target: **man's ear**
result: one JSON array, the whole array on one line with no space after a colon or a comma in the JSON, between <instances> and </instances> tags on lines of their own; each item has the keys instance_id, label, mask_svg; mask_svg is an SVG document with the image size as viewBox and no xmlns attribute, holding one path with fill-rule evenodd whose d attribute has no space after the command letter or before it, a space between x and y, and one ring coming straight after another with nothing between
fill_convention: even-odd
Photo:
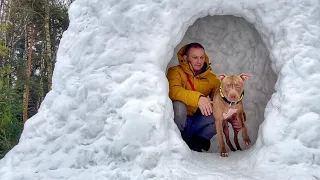
<instances>
[{"instance_id":1,"label":"man's ear","mask_svg":"<svg viewBox=\"0 0 320 180\"><path fill-rule=\"evenodd\" d=\"M225 74L221 74L216 77L216 78L220 80L222 83L222 80L227 76Z\"/></svg>"},{"instance_id":2,"label":"man's ear","mask_svg":"<svg viewBox=\"0 0 320 180\"><path fill-rule=\"evenodd\" d=\"M245 81L251 77L251 75L247 74L241 74L239 75L242 80Z\"/></svg>"},{"instance_id":3,"label":"man's ear","mask_svg":"<svg viewBox=\"0 0 320 180\"><path fill-rule=\"evenodd\" d=\"M187 56L185 55L183 55L183 58L186 63L187 61Z\"/></svg>"}]
</instances>

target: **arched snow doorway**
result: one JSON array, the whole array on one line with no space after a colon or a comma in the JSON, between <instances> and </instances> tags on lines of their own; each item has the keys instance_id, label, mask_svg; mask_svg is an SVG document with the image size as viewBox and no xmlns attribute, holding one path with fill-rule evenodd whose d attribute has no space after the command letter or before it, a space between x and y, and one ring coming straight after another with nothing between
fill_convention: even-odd
<instances>
[{"instance_id":1,"label":"arched snow doorway","mask_svg":"<svg viewBox=\"0 0 320 180\"><path fill-rule=\"evenodd\" d=\"M213 73L217 74L224 73L229 74L248 73L253 76L245 83L245 91L244 104L247 115L247 120L246 124L248 128L249 136L254 144L258 135L259 125L264 121L264 110L274 91L274 87L277 77L271 67L271 62L269 58L269 52L263 43L259 34L252 24L248 23L245 19L233 16L225 15L227 16L208 16L197 20L193 25L189 27L182 40L175 49L173 57L169 63L168 68L179 63L176 55L179 49L186 44L193 42L198 42L203 45L210 60ZM216 137L215 135L211 140L211 147L209 152L218 152L218 145ZM242 139L239 134L240 146L244 147ZM234 131L230 131L232 137Z\"/></svg>"}]
</instances>

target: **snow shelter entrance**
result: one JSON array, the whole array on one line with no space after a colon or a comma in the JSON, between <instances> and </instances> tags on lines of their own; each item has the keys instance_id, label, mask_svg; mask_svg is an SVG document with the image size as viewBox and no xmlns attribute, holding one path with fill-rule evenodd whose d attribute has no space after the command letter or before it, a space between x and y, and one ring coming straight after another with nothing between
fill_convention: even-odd
<instances>
[{"instance_id":1,"label":"snow shelter entrance","mask_svg":"<svg viewBox=\"0 0 320 180\"><path fill-rule=\"evenodd\" d=\"M167 67L168 68L178 64L177 55L178 50L185 45L192 42L197 42L203 45L208 56L209 56L213 73L217 75L221 73L230 74L248 73L253 76L249 80L245 82L245 95L243 100L245 109L247 116L246 126L253 145L256 141L260 124L264 121L264 112L267 104L274 92L274 87L277 77L271 67L271 62L269 58L269 52L262 41L260 35L252 24L248 22L243 18L227 15L222 16L208 16L197 20L193 25L189 27L184 37L174 50L173 56ZM211 140L211 147L209 152L219 152L218 141L215 135ZM240 132L239 135L239 142L241 147L245 147ZM234 144L233 139L233 131L230 129L231 142Z\"/></svg>"}]
</instances>

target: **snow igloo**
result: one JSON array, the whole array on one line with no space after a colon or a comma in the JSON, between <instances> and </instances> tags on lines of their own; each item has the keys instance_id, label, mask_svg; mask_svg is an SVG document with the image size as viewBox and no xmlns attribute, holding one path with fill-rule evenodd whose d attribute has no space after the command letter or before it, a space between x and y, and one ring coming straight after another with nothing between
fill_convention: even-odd
<instances>
[{"instance_id":1,"label":"snow igloo","mask_svg":"<svg viewBox=\"0 0 320 180\"><path fill-rule=\"evenodd\" d=\"M245 0L241 1L229 0L216 1L208 0L199 1L165 0L142 1L122 0L76 0L69 9L70 24L60 43L53 78L52 89L46 96L37 114L27 121L19 142L0 162L0 179L8 180L61 179L75 180L82 179L261 179L320 180L320 105L320 74L320 2L316 0L303 1L271 0L253 1ZM248 122L249 134L254 143L248 150L229 153L229 158L222 158L217 151L217 139L212 139L210 152L192 152L181 138L180 133L173 121L172 103L168 96L167 68L178 63L176 53L181 46L194 41L203 44L210 59L214 73L249 73L254 76L245 84L245 109L248 114Z\"/></svg>"}]
</instances>

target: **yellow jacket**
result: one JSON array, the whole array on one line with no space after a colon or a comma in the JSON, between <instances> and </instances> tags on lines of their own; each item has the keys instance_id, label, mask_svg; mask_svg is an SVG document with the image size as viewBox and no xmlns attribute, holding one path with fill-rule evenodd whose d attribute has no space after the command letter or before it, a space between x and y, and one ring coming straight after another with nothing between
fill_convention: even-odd
<instances>
[{"instance_id":1,"label":"yellow jacket","mask_svg":"<svg viewBox=\"0 0 320 180\"><path fill-rule=\"evenodd\" d=\"M194 75L194 72L190 63L184 61L183 56L185 46L179 50L178 54L179 65L171 67L168 70L167 76L169 83L169 96L172 101L176 100L181 101L187 105L188 111L189 116L193 115L196 111L198 107L198 102L200 95L207 96L211 93L212 90L220 87L220 81L216 77L211 71L212 69L210 66L209 59L207 55L205 55L205 62L206 70L198 75ZM187 74L188 74L191 80L196 91L193 91L190 84L187 79Z\"/></svg>"}]
</instances>

